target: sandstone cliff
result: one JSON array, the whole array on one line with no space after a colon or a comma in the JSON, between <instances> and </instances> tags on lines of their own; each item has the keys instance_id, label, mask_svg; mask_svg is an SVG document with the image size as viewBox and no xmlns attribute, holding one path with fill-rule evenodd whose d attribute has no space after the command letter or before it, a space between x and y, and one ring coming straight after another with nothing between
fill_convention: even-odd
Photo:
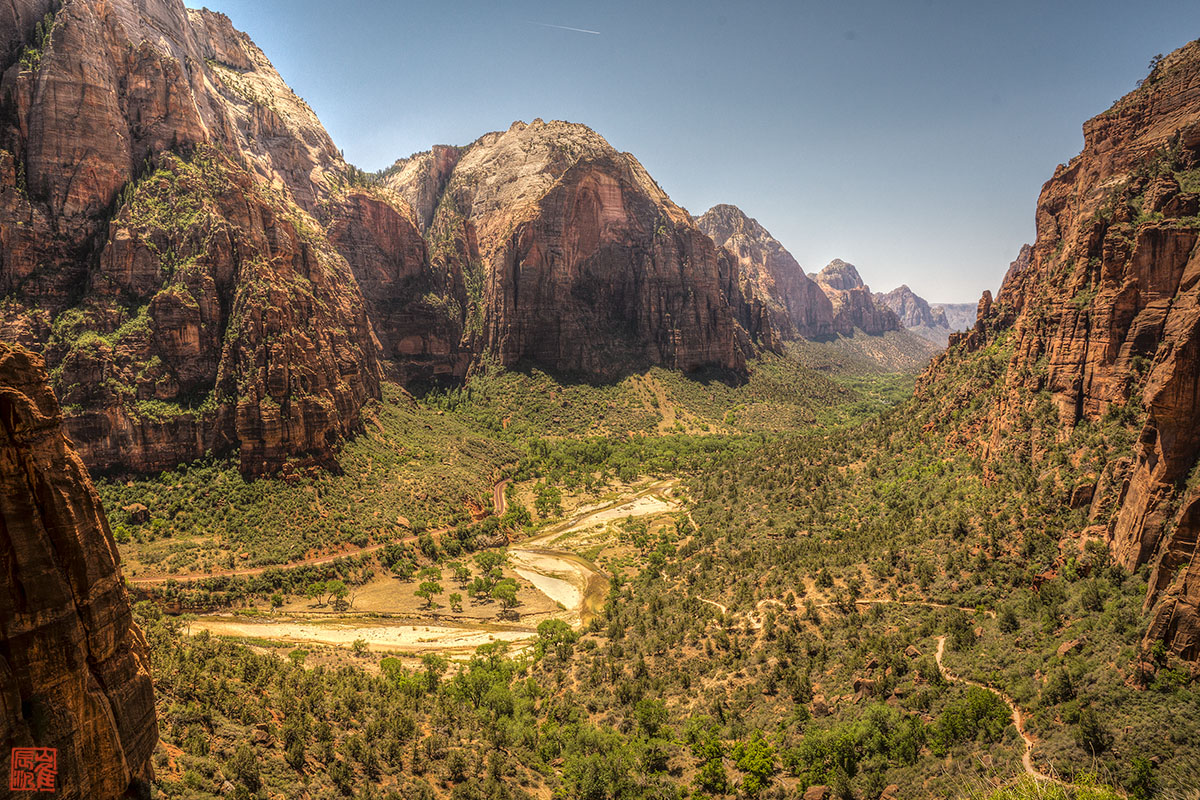
<instances>
[{"instance_id":1,"label":"sandstone cliff","mask_svg":"<svg viewBox=\"0 0 1200 800\"><path fill-rule=\"evenodd\" d=\"M833 326L835 331L842 335L852 335L856 328L870 335L880 335L888 331L901 330L901 325L896 313L889 308L876 302L875 297L864 283L853 265L836 258L819 273L810 276L828 296L832 303L834 313Z\"/></svg>"},{"instance_id":2,"label":"sandstone cliff","mask_svg":"<svg viewBox=\"0 0 1200 800\"><path fill-rule=\"evenodd\" d=\"M761 316L744 297L731 296L737 283L735 267L693 223L689 215L671 201L633 156L615 151L603 138L581 124L536 121L484 136L465 148L439 148L396 163L385 182L413 207L429 243L434 272L445 289L462 303L463 346L509 365L528 359L554 369L609 375L634 365L661 364L686 370L707 366L740 369L750 345L748 332L762 331Z\"/></svg>"},{"instance_id":3,"label":"sandstone cliff","mask_svg":"<svg viewBox=\"0 0 1200 800\"><path fill-rule=\"evenodd\" d=\"M824 338L834 334L832 303L823 291L807 276L791 254L766 229L735 206L722 204L715 206L696 219L697 226L732 257L737 264L739 285L744 296L758 299L768 311L774 331L784 338Z\"/></svg>"},{"instance_id":4,"label":"sandstone cliff","mask_svg":"<svg viewBox=\"0 0 1200 800\"><path fill-rule=\"evenodd\" d=\"M7 43L0 90L7 99L0 113L0 333L46 353L69 430L90 467L158 470L205 454L238 448L245 472L270 470L291 455L323 455L356 425L361 404L378 393L377 347L351 265L329 242L317 217L351 220L343 226L347 251L361 253L364 239L398 237L396 221L347 189L347 168L312 111L288 89L264 55L222 15L185 9L180 0L78 0L64 5L18 0L2 12L16 18L21 47Z\"/></svg>"},{"instance_id":5,"label":"sandstone cliff","mask_svg":"<svg viewBox=\"0 0 1200 800\"><path fill-rule=\"evenodd\" d=\"M1139 420L1140 436L1131 454L1108 465L1091 504L1091 519L1110 541L1115 558L1128 569L1150 563L1152 571L1147 605L1154 613L1147 641L1162 640L1170 652L1188 659L1200 659L1200 560L1194 558L1200 521L1200 488L1197 456L1200 451L1200 193L1200 41L1169 55L1139 88L1084 125L1085 149L1046 183L1037 204L1037 243L1013 264L995 301L985 294L974 331L952 338L949 353L926 375L925 384L938 381L946 366L1002 339L1013 346L999 402L991 409L984 450L1004 448L1006 433L1035 396L1044 391L1053 399L1062 430L1087 422L1130 418Z\"/></svg>"},{"instance_id":6,"label":"sandstone cliff","mask_svg":"<svg viewBox=\"0 0 1200 800\"><path fill-rule=\"evenodd\" d=\"M147 644L132 619L112 534L86 469L63 432L62 419L41 358L21 348L0 343L0 595L0 746L6 768L12 747L56 747L58 775L54 798L105 800L148 789L150 758L158 737Z\"/></svg>"}]
</instances>

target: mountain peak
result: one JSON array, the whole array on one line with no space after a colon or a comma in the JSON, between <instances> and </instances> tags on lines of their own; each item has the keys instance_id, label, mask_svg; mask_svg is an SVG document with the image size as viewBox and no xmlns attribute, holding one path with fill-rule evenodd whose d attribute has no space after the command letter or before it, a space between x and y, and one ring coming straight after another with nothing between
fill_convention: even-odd
<instances>
[{"instance_id":1,"label":"mountain peak","mask_svg":"<svg viewBox=\"0 0 1200 800\"><path fill-rule=\"evenodd\" d=\"M818 275L818 281L840 291L847 291L858 288L863 288L865 285L855 266L840 259L833 259Z\"/></svg>"}]
</instances>

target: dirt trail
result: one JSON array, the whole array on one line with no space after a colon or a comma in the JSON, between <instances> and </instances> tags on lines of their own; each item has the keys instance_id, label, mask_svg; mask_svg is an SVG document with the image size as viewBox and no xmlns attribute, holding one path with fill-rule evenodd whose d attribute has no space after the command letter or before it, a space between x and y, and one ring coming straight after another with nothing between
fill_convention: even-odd
<instances>
[{"instance_id":1,"label":"dirt trail","mask_svg":"<svg viewBox=\"0 0 1200 800\"><path fill-rule=\"evenodd\" d=\"M1033 763L1032 752L1035 741L1027 732L1024 726L1024 716L1014 700L1004 692L984 684L957 676L944 666L943 658L946 636L938 636L938 644L935 656L936 663L940 672L947 681L961 683L988 691L1000 697L1010 709L1013 723L1024 744L1025 750L1022 761L1026 773L1038 781L1051 782L1065 785L1062 781L1038 769Z\"/></svg>"},{"instance_id":2,"label":"dirt trail","mask_svg":"<svg viewBox=\"0 0 1200 800\"><path fill-rule=\"evenodd\" d=\"M711 605L719 609L722 615L728 615L728 607L716 601L697 597L696 599L703 603Z\"/></svg>"},{"instance_id":3,"label":"dirt trail","mask_svg":"<svg viewBox=\"0 0 1200 800\"><path fill-rule=\"evenodd\" d=\"M389 542L351 548L337 553L318 556L282 564L219 570L202 573L193 573L185 575L157 575L126 578L128 584L158 584L174 581L181 583L189 583L217 577L246 577L259 575L271 569L288 569L326 564L341 559L371 554L393 544L417 542L421 534L413 534ZM506 508L504 490L511 479L504 479L493 484L493 503L496 515L502 515ZM434 535L443 535L451 532L454 528L437 528L425 532Z\"/></svg>"},{"instance_id":4,"label":"dirt trail","mask_svg":"<svg viewBox=\"0 0 1200 800\"><path fill-rule=\"evenodd\" d=\"M1024 744L1022 762L1025 772L1038 781L1051 782L1065 785L1061 780L1039 770L1033 763L1032 751L1035 741L1025 728L1024 715L1014 700L1004 692L984 684L957 676L943 664L946 636L939 636L935 659L938 669L946 680L952 683L956 682L986 690L999 696L1009 708L1014 725ZM855 601L855 605L866 606L886 604L944 609L953 608L969 613L975 613L977 609L927 601L906 601L882 599L861 599ZM757 616L754 612L745 614L753 629L759 630L763 627L761 614L765 606L787 607L783 602L773 599L763 599L756 604ZM695 598L720 610L724 616L728 614L727 607L715 601L702 598ZM830 602L816 603L817 608L831 607L837 604ZM986 615L994 619L996 615L995 611L985 610Z\"/></svg>"}]
</instances>

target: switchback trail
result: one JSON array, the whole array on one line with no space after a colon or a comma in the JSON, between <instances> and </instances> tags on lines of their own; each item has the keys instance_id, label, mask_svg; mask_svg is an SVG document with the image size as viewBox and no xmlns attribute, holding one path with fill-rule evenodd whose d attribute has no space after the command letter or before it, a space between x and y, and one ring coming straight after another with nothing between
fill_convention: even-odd
<instances>
[{"instance_id":1,"label":"switchback trail","mask_svg":"<svg viewBox=\"0 0 1200 800\"><path fill-rule=\"evenodd\" d=\"M212 578L225 577L247 577L259 575L271 569L289 569L326 564L341 559L371 554L393 544L417 542L421 534L413 534L392 541L360 547L353 547L344 551L280 564L219 570L202 573L192 573L185 575L159 575L130 577L126 578L127 583L136 585L159 584L175 581L181 583L191 583ZM511 479L504 479L494 483L492 491L495 515L502 515L507 507L503 491ZM442 535L450 532L454 528L439 528L424 532L434 535Z\"/></svg>"},{"instance_id":2,"label":"switchback trail","mask_svg":"<svg viewBox=\"0 0 1200 800\"><path fill-rule=\"evenodd\" d=\"M1027 774L1039 781L1063 784L1060 780L1039 770L1033 763L1032 751L1035 741L1025 730L1023 714L1013 699L1004 692L984 684L957 676L944 666L943 658L946 636L938 636L938 644L935 656L937 667L944 678L948 681L961 683L988 691L1000 697L1010 709L1013 723L1024 744L1025 751L1022 757L1022 763Z\"/></svg>"}]
</instances>

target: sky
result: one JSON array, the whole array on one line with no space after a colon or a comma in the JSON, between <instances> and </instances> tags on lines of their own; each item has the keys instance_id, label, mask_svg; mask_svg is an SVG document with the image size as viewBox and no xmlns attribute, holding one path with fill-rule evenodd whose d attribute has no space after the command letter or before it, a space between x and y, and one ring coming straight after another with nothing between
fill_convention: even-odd
<instances>
[{"instance_id":1,"label":"sky","mask_svg":"<svg viewBox=\"0 0 1200 800\"><path fill-rule=\"evenodd\" d=\"M985 288L995 290L1021 245L1034 237L1034 207L1042 184L1083 147L1081 125L1137 85L1151 58L1200 37L1200 4L1194 0L1011 0L796 0L792 2L611 0L585 3L533 0L386 2L362 0L187 0L225 13L263 49L290 86L311 105L349 161L371 171L435 144L464 144L516 120L561 119L588 124L617 148L634 154L675 202L697 215L718 203L733 203L763 224L812 273L836 257L854 263L875 292L906 284L930 302L974 302Z\"/></svg>"}]
</instances>

